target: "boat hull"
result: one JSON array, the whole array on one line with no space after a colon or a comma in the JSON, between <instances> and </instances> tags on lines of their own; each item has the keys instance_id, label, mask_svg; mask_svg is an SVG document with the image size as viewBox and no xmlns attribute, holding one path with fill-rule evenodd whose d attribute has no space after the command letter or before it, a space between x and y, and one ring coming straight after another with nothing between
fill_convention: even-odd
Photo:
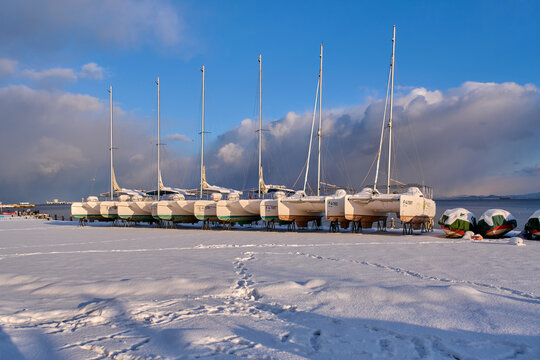
<instances>
[{"instance_id":1,"label":"boat hull","mask_svg":"<svg viewBox=\"0 0 540 360\"><path fill-rule=\"evenodd\" d=\"M197 200L194 204L194 214L196 218L201 221L205 221L218 222L216 201L210 200Z\"/></svg>"},{"instance_id":2,"label":"boat hull","mask_svg":"<svg viewBox=\"0 0 540 360\"><path fill-rule=\"evenodd\" d=\"M129 221L140 222L156 222L152 215L152 201L127 201L125 202L117 202L118 217L123 220Z\"/></svg>"},{"instance_id":3,"label":"boat hull","mask_svg":"<svg viewBox=\"0 0 540 360\"><path fill-rule=\"evenodd\" d=\"M100 204L100 213L103 218L111 220L115 220L118 219L118 215L117 202L115 201L102 201Z\"/></svg>"},{"instance_id":4,"label":"boat hull","mask_svg":"<svg viewBox=\"0 0 540 360\"><path fill-rule=\"evenodd\" d=\"M493 228L487 231L483 234L487 237L501 237L509 232L515 228L515 226L511 225L502 225Z\"/></svg>"},{"instance_id":5,"label":"boat hull","mask_svg":"<svg viewBox=\"0 0 540 360\"><path fill-rule=\"evenodd\" d=\"M466 231L461 230L457 230L451 229L442 225L441 226L442 230L444 231L447 237L456 238L460 238L464 236L465 232Z\"/></svg>"},{"instance_id":6,"label":"boat hull","mask_svg":"<svg viewBox=\"0 0 540 360\"><path fill-rule=\"evenodd\" d=\"M74 202L71 206L71 211L72 217L76 219L87 220L105 221L109 221L109 219L103 217L100 212L100 202Z\"/></svg>"},{"instance_id":7,"label":"boat hull","mask_svg":"<svg viewBox=\"0 0 540 360\"><path fill-rule=\"evenodd\" d=\"M194 210L195 200L161 200L163 201L155 202L152 206L152 216L157 220L171 221L175 223L197 223L199 220L195 217Z\"/></svg>"},{"instance_id":8,"label":"boat hull","mask_svg":"<svg viewBox=\"0 0 540 360\"><path fill-rule=\"evenodd\" d=\"M410 223L414 229L420 229L422 224L431 223L436 211L436 205L434 201L421 196L402 194L380 194L368 195L363 194L359 196L352 195L345 197L345 219L352 221L362 221L362 227L370 227L374 221L385 220L389 213L395 213L398 218L404 223Z\"/></svg>"},{"instance_id":9,"label":"boat hull","mask_svg":"<svg viewBox=\"0 0 540 360\"><path fill-rule=\"evenodd\" d=\"M325 206L324 197L307 197L305 198L284 198L278 200L278 216L281 221L293 222L294 221L298 227L307 227L309 221L316 221L319 225L324 214Z\"/></svg>"},{"instance_id":10,"label":"boat hull","mask_svg":"<svg viewBox=\"0 0 540 360\"><path fill-rule=\"evenodd\" d=\"M530 217L524 227L526 234L532 235L533 236L537 238L540 238L540 210L538 210Z\"/></svg>"},{"instance_id":11,"label":"boat hull","mask_svg":"<svg viewBox=\"0 0 540 360\"><path fill-rule=\"evenodd\" d=\"M333 222L339 222L341 227L345 229L348 228L350 221L345 218L345 192L342 196L329 196L325 198L325 212L327 220Z\"/></svg>"},{"instance_id":12,"label":"boat hull","mask_svg":"<svg viewBox=\"0 0 540 360\"><path fill-rule=\"evenodd\" d=\"M284 221L279 219L278 208L278 199L266 199L261 201L260 206L260 213L262 221L271 222L282 224L290 224L290 221Z\"/></svg>"},{"instance_id":13,"label":"boat hull","mask_svg":"<svg viewBox=\"0 0 540 360\"><path fill-rule=\"evenodd\" d=\"M219 220L223 222L232 223L247 224L261 220L260 209L261 199L249 199L245 200L221 200L216 203L216 214Z\"/></svg>"},{"instance_id":14,"label":"boat hull","mask_svg":"<svg viewBox=\"0 0 540 360\"><path fill-rule=\"evenodd\" d=\"M485 237L500 237L504 235L512 230L517 227L517 222L515 218L508 211L500 209L490 209L483 213L479 219L477 225L477 229L479 233Z\"/></svg>"}]
</instances>

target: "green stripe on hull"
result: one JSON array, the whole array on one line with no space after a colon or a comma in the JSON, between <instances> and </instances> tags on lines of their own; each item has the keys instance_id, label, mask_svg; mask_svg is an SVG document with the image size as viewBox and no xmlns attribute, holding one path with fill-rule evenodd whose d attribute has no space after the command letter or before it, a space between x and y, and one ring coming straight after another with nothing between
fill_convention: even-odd
<instances>
[{"instance_id":1,"label":"green stripe on hull","mask_svg":"<svg viewBox=\"0 0 540 360\"><path fill-rule=\"evenodd\" d=\"M191 215L162 215L157 218L161 220L176 222L181 223L195 223L199 221L195 216Z\"/></svg>"},{"instance_id":2,"label":"green stripe on hull","mask_svg":"<svg viewBox=\"0 0 540 360\"><path fill-rule=\"evenodd\" d=\"M156 220L150 215L122 215L124 216L119 216L120 219L125 220L132 221L149 222L153 222Z\"/></svg>"},{"instance_id":3,"label":"green stripe on hull","mask_svg":"<svg viewBox=\"0 0 540 360\"><path fill-rule=\"evenodd\" d=\"M292 223L292 221L288 221L280 220L278 216L265 216L261 217L263 221L273 222L277 223L281 225L286 225Z\"/></svg>"},{"instance_id":4,"label":"green stripe on hull","mask_svg":"<svg viewBox=\"0 0 540 360\"><path fill-rule=\"evenodd\" d=\"M217 218L221 221L225 222L246 223L250 223L256 221L261 220L261 217L256 215L252 216L247 216L243 215L241 216L220 216Z\"/></svg>"},{"instance_id":5,"label":"green stripe on hull","mask_svg":"<svg viewBox=\"0 0 540 360\"><path fill-rule=\"evenodd\" d=\"M201 221L219 221L219 219L215 216L195 215L196 219L197 219Z\"/></svg>"},{"instance_id":6,"label":"green stripe on hull","mask_svg":"<svg viewBox=\"0 0 540 360\"><path fill-rule=\"evenodd\" d=\"M83 219L101 221L110 221L113 219L108 219L100 215L88 215L72 214L72 217L76 219Z\"/></svg>"}]
</instances>

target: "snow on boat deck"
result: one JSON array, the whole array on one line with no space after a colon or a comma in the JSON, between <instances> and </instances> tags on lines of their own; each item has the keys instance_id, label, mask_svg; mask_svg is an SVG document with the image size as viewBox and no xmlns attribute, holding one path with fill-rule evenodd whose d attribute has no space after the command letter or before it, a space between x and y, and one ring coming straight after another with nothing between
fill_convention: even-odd
<instances>
[{"instance_id":1,"label":"snow on boat deck","mask_svg":"<svg viewBox=\"0 0 540 360\"><path fill-rule=\"evenodd\" d=\"M444 238L442 233L403 236L399 231L384 234L274 233L259 231L207 231L184 229L126 228L97 225L78 227L75 223L12 219L0 221L0 359L72 359L107 358L118 359L193 358L352 359L386 358L391 359L529 359L540 358L540 266L540 242L526 241L526 247L509 245L508 239L478 242Z\"/></svg>"}]
</instances>

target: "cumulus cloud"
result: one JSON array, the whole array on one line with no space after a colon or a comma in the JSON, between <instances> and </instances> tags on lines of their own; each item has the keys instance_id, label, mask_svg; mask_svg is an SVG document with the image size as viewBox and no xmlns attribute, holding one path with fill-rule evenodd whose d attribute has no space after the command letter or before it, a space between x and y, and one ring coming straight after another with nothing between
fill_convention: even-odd
<instances>
[{"instance_id":1,"label":"cumulus cloud","mask_svg":"<svg viewBox=\"0 0 540 360\"><path fill-rule=\"evenodd\" d=\"M193 142L193 139L192 139L185 135L176 133L174 134L169 134L165 136L165 139L174 141L189 142Z\"/></svg>"},{"instance_id":2,"label":"cumulus cloud","mask_svg":"<svg viewBox=\"0 0 540 360\"><path fill-rule=\"evenodd\" d=\"M394 109L393 178L405 182L416 182L434 186L437 195L484 194L496 193L505 194L534 192L540 179L536 164L540 154L537 142L540 131L537 125L540 121L540 98L538 88L531 84L467 82L458 87L444 91L415 88L396 99ZM326 182L357 189L374 181L373 163L377 152L384 104L384 100L376 100L364 106L323 111L323 177ZM265 126L270 130L264 134L263 164L267 181L291 186L297 180L305 165L312 113L299 114L292 112ZM256 157L245 155L256 151L256 135L246 136L246 122L219 137L214 149L225 163L225 154L237 154L227 157L226 167L215 162L208 177L217 176L226 187L245 183L256 184ZM316 184L316 155L312 160L310 182ZM387 154L383 152L382 177L386 182L386 162ZM243 154L235 149L246 149Z\"/></svg>"},{"instance_id":3,"label":"cumulus cloud","mask_svg":"<svg viewBox=\"0 0 540 360\"><path fill-rule=\"evenodd\" d=\"M226 163L229 164L233 163L237 163L242 157L243 153L243 148L237 144L233 143L228 143L221 147L218 152L218 157Z\"/></svg>"},{"instance_id":4,"label":"cumulus cloud","mask_svg":"<svg viewBox=\"0 0 540 360\"><path fill-rule=\"evenodd\" d=\"M35 81L41 82L41 81L53 79L53 80L66 81L77 81L77 76L73 70L69 68L52 68L47 70L38 71L31 69L27 69L22 72L22 75L27 77Z\"/></svg>"},{"instance_id":5,"label":"cumulus cloud","mask_svg":"<svg viewBox=\"0 0 540 360\"><path fill-rule=\"evenodd\" d=\"M91 62L82 66L82 68L80 72L80 77L85 78L100 80L103 79L103 74L104 68L93 62Z\"/></svg>"},{"instance_id":6,"label":"cumulus cloud","mask_svg":"<svg viewBox=\"0 0 540 360\"><path fill-rule=\"evenodd\" d=\"M397 98L394 110L393 178L406 183L419 182L434 186L436 195L487 194L515 194L536 192L540 179L538 160L540 151L537 140L540 136L540 91L533 85L467 82L456 88L443 91L415 88ZM36 90L23 86L0 87L0 107L3 111L2 126L10 131L0 132L0 142L9 152L0 152L0 201L13 201L56 198L77 199L84 195L106 191L108 182L108 123L107 102L88 95ZM384 101L379 99L364 105L323 111L323 132L322 179L329 183L358 189L373 182L375 158L378 148ZM241 189L254 187L257 183L258 145L257 122L245 118L238 126L218 136L205 150L208 181L214 184ZM266 124L263 139L263 166L266 183L293 186L305 168L312 114L291 112L279 119ZM115 169L120 186L151 189L156 186L156 145L151 137L152 127L124 112L115 117ZM163 147L161 165L164 181L168 186L197 187L199 174L199 156L185 158ZM312 156L310 184L316 184L316 156ZM381 178L386 181L386 150L383 154ZM300 188L301 180L294 187Z\"/></svg>"},{"instance_id":7,"label":"cumulus cloud","mask_svg":"<svg viewBox=\"0 0 540 360\"><path fill-rule=\"evenodd\" d=\"M5 76L10 75L16 71L18 64L18 62L14 60L5 58L0 58L0 77L4 77Z\"/></svg>"},{"instance_id":8,"label":"cumulus cloud","mask_svg":"<svg viewBox=\"0 0 540 360\"><path fill-rule=\"evenodd\" d=\"M129 163L132 164L136 164L140 163L144 161L144 156L141 154L135 154L129 158Z\"/></svg>"},{"instance_id":9,"label":"cumulus cloud","mask_svg":"<svg viewBox=\"0 0 540 360\"><path fill-rule=\"evenodd\" d=\"M89 1L54 0L45 2L39 1L31 3L14 1L5 3L0 14L0 44L5 47L16 48L41 48L43 52L62 48L70 44L76 43L79 47L110 46L126 48L144 45L173 46L177 45L182 38L183 22L176 8L167 0L127 0L109 1L103 0Z\"/></svg>"},{"instance_id":10,"label":"cumulus cloud","mask_svg":"<svg viewBox=\"0 0 540 360\"><path fill-rule=\"evenodd\" d=\"M76 94L32 89L26 86L9 86L0 88L0 107L2 111L2 127L9 131L0 131L0 142L4 148L10 151L0 151L0 162L2 166L0 173L0 201L20 201L25 198L34 201L42 201L55 197L70 199L78 199L84 195L105 191L109 176L108 167L108 134L109 122L107 102L85 94ZM143 187L152 183L151 175L154 163L152 153L154 149L147 134L151 131L151 127L133 118L117 115L115 125L115 147L119 148L115 153L117 177L122 186ZM143 158L135 163L128 161L135 154L144 154ZM149 144L146 148L140 144Z\"/></svg>"}]
</instances>

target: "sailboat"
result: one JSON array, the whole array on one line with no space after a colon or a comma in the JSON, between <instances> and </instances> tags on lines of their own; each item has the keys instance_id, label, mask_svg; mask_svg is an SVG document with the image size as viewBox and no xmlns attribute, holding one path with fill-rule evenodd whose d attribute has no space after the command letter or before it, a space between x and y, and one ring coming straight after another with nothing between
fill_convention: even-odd
<instances>
[{"instance_id":1,"label":"sailboat","mask_svg":"<svg viewBox=\"0 0 540 360\"><path fill-rule=\"evenodd\" d=\"M194 201L186 200L185 197L189 195L195 195L194 191L164 186L161 175L160 158L160 131L159 108L159 83L158 85L158 157L157 161L158 181L158 185L156 190L151 192L146 192L150 195L155 195L158 199L152 203L151 210L153 218L157 221L170 221L174 223L194 223L198 222L194 215ZM163 194L164 198L160 199Z\"/></svg>"},{"instance_id":2,"label":"sailboat","mask_svg":"<svg viewBox=\"0 0 540 360\"><path fill-rule=\"evenodd\" d=\"M115 200L115 196L118 197L122 195L135 196L133 195L142 196L145 194L140 191L122 188L118 184L115 175L113 160L113 149L114 151L113 142L113 89L111 85L108 91L110 95L110 149L109 147L110 155L110 193L99 194L105 198L109 196L109 200L106 200L99 202L99 208L101 216L106 219L113 221L118 219L117 201Z\"/></svg>"},{"instance_id":3,"label":"sailboat","mask_svg":"<svg viewBox=\"0 0 540 360\"><path fill-rule=\"evenodd\" d=\"M117 205L118 214L119 218L127 221L144 222L152 223L156 221L152 213L152 209L154 202L151 196L152 192L148 192L143 196L137 194L130 197L127 195L120 196ZM157 153L157 189L155 192L157 201L160 201L161 192L164 187L162 182L160 168L160 148L162 144L160 142L160 88L159 75L156 82L157 88L157 114L158 130Z\"/></svg>"},{"instance_id":4,"label":"sailboat","mask_svg":"<svg viewBox=\"0 0 540 360\"><path fill-rule=\"evenodd\" d=\"M344 229L348 229L350 221L345 218L345 199L347 192L342 189L338 189L334 195L328 196L325 199L325 214L328 221L330 221L330 230L335 231L339 229L338 225Z\"/></svg>"},{"instance_id":5,"label":"sailboat","mask_svg":"<svg viewBox=\"0 0 540 360\"><path fill-rule=\"evenodd\" d=\"M323 52L323 45L321 42L320 51L320 68L317 87L315 106L313 114L312 127L308 153L307 163L303 190L296 191L294 194L288 197L281 197L278 201L278 218L282 221L286 221L295 222L298 227L307 227L309 221L315 221L318 227L320 226L325 210L325 197L320 195L321 183L320 177L321 173L321 154L322 132L322 74ZM316 111L317 101L319 106L319 125L317 134L318 138L318 183L316 196L308 196L306 193L306 188L308 176L311 151Z\"/></svg>"},{"instance_id":6,"label":"sailboat","mask_svg":"<svg viewBox=\"0 0 540 360\"><path fill-rule=\"evenodd\" d=\"M72 217L81 221L91 220L104 221L108 220L102 216L100 212L100 204L99 200L97 196L88 196L86 201L76 202L71 203L71 211Z\"/></svg>"},{"instance_id":7,"label":"sailboat","mask_svg":"<svg viewBox=\"0 0 540 360\"><path fill-rule=\"evenodd\" d=\"M355 222L353 229L370 228L375 221L381 229L385 229L388 213L396 213L397 217L402 221L404 234L411 234L413 229L419 229L428 230L432 228L436 207L435 202L424 195L416 185L408 187L404 184L400 184L406 187L406 191L402 193L391 192L391 173L393 97L395 57L395 36L396 28L394 25L392 43L392 58L390 68L385 107L381 132L380 144L377 159L377 167L373 189L368 187L353 195L345 195L345 219ZM388 152L387 193L382 195L378 190L377 186L385 125L388 100L388 89L390 89L389 120L387 126L389 131Z\"/></svg>"},{"instance_id":8,"label":"sailboat","mask_svg":"<svg viewBox=\"0 0 540 360\"><path fill-rule=\"evenodd\" d=\"M204 128L205 112L205 66L203 65L201 69L202 75L202 96L201 139L201 163L200 167L201 171L199 197L201 199L193 201L193 214L197 220L203 221L203 229L209 229L210 223L220 221L217 216L216 203L222 199L223 194L227 195L230 200L238 199L241 194L239 191L208 184L206 178L204 162L204 136L205 132ZM203 200L203 194L210 194L210 200Z\"/></svg>"},{"instance_id":9,"label":"sailboat","mask_svg":"<svg viewBox=\"0 0 540 360\"><path fill-rule=\"evenodd\" d=\"M114 195L126 194L129 195L142 195L142 193L135 190L120 188L116 181L113 164L113 114L113 90L111 85L109 89L110 97L110 167L111 174L110 189L110 193L100 194L100 196L106 197L110 197L110 200L100 201L98 197L94 196L90 196L84 201L72 203L71 209L72 217L84 220L113 221L118 218L117 207L117 203L114 199Z\"/></svg>"},{"instance_id":10,"label":"sailboat","mask_svg":"<svg viewBox=\"0 0 540 360\"><path fill-rule=\"evenodd\" d=\"M227 200L221 200L216 203L216 211L218 219L230 226L234 223L247 224L261 220L261 204L263 195L270 191L275 191L283 187L270 185L268 186L264 184L262 162L262 75L262 55L260 54L258 59L259 65L259 124L258 135L259 139L258 150L258 199L240 199L239 196L229 196Z\"/></svg>"}]
</instances>

